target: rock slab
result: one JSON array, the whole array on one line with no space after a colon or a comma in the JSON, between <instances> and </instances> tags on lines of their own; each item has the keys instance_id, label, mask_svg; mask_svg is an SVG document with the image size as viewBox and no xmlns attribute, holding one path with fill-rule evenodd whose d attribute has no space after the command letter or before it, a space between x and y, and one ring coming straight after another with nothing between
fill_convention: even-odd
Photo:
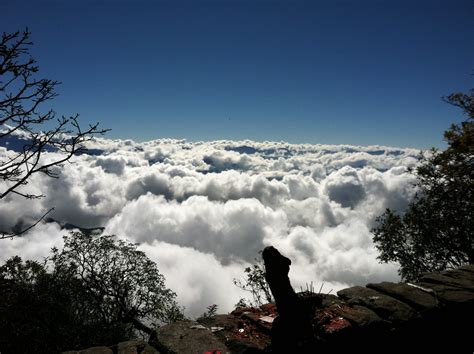
<instances>
[{"instance_id":1,"label":"rock slab","mask_svg":"<svg viewBox=\"0 0 474 354\"><path fill-rule=\"evenodd\" d=\"M153 333L150 338L149 343L163 354L179 354L183 353L192 354L200 354L217 350L223 354L230 352L226 345L213 334L211 330L194 321L180 321L168 325L162 326Z\"/></svg>"}]
</instances>

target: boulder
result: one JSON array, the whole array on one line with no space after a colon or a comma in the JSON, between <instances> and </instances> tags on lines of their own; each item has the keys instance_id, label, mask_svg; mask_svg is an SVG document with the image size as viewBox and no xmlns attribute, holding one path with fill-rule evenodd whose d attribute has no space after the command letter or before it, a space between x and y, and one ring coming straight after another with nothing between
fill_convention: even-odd
<instances>
[{"instance_id":1,"label":"boulder","mask_svg":"<svg viewBox=\"0 0 474 354\"><path fill-rule=\"evenodd\" d=\"M194 321L185 320L172 323L161 327L152 333L150 337L149 343L161 353L168 354L179 354L183 353L190 354L201 354L207 352L211 352L214 350L220 350L223 354L230 352L222 340L218 339L210 329Z\"/></svg>"},{"instance_id":2,"label":"boulder","mask_svg":"<svg viewBox=\"0 0 474 354\"><path fill-rule=\"evenodd\" d=\"M333 311L339 316L347 320L354 326L362 328L370 327L372 326L381 324L383 321L375 312L367 308L362 306L356 305L350 306L346 305L344 306L340 306L334 307Z\"/></svg>"},{"instance_id":3,"label":"boulder","mask_svg":"<svg viewBox=\"0 0 474 354\"><path fill-rule=\"evenodd\" d=\"M399 300L411 306L420 311L426 311L436 309L439 304L437 299L434 294L432 294L417 287L411 286L405 283L381 282L383 283L372 284L368 284L367 287Z\"/></svg>"},{"instance_id":4,"label":"boulder","mask_svg":"<svg viewBox=\"0 0 474 354\"><path fill-rule=\"evenodd\" d=\"M70 351L62 352L62 354L113 354L113 350L111 348L104 346L96 346L98 347L93 347L82 350L76 351Z\"/></svg>"},{"instance_id":5,"label":"boulder","mask_svg":"<svg viewBox=\"0 0 474 354\"><path fill-rule=\"evenodd\" d=\"M328 340L332 336L340 336L340 334L346 332L353 327L351 323L346 319L335 312L334 309L328 308L317 309L313 319L316 333L319 338L324 340Z\"/></svg>"},{"instance_id":6,"label":"boulder","mask_svg":"<svg viewBox=\"0 0 474 354\"><path fill-rule=\"evenodd\" d=\"M232 354L261 354L265 353L265 351L253 341L248 339L243 338L245 339L231 339L228 341L226 343L229 349Z\"/></svg>"},{"instance_id":7,"label":"boulder","mask_svg":"<svg viewBox=\"0 0 474 354\"><path fill-rule=\"evenodd\" d=\"M435 284L440 284L452 287L457 287L468 290L474 291L474 272L472 278L468 273L464 271L459 270L457 271L448 271L440 273L428 273L423 275L419 280L419 282Z\"/></svg>"},{"instance_id":8,"label":"boulder","mask_svg":"<svg viewBox=\"0 0 474 354\"><path fill-rule=\"evenodd\" d=\"M472 273L471 277L472 276L474 276L474 264L469 264L471 265L466 265L459 268L457 269L467 272Z\"/></svg>"},{"instance_id":9,"label":"boulder","mask_svg":"<svg viewBox=\"0 0 474 354\"><path fill-rule=\"evenodd\" d=\"M200 323L211 329L216 337L220 339L233 352L242 353L248 349L264 351L270 344L270 329L263 324L260 320L265 312L253 308L254 312L248 311L234 311L235 315L217 315L212 317L198 320ZM249 316L250 312L255 316ZM250 307L248 310L252 310ZM234 348L240 348L238 350Z\"/></svg>"},{"instance_id":10,"label":"boulder","mask_svg":"<svg viewBox=\"0 0 474 354\"><path fill-rule=\"evenodd\" d=\"M375 290L359 286L343 289L337 293L339 297L346 300L353 305L360 305L368 308L372 310L383 319L388 321L397 323L404 322L415 319L419 317L418 313L408 305L392 297L383 294Z\"/></svg>"},{"instance_id":11,"label":"boulder","mask_svg":"<svg viewBox=\"0 0 474 354\"><path fill-rule=\"evenodd\" d=\"M438 284L421 281L417 284L423 287L434 290L439 300L441 300L444 304L453 305L470 304L474 304L474 292L469 290L458 287L451 286L443 284Z\"/></svg>"},{"instance_id":12,"label":"boulder","mask_svg":"<svg viewBox=\"0 0 474 354\"><path fill-rule=\"evenodd\" d=\"M138 340L134 340L132 341L128 341L119 343L116 348L116 353L119 354L160 354L159 351L158 351L149 344L147 342Z\"/></svg>"},{"instance_id":13,"label":"boulder","mask_svg":"<svg viewBox=\"0 0 474 354\"><path fill-rule=\"evenodd\" d=\"M334 304L339 304L343 303L340 298L339 299L336 295L328 294L317 294L316 296L320 297L321 299L321 303L319 307L326 307L330 306Z\"/></svg>"}]
</instances>

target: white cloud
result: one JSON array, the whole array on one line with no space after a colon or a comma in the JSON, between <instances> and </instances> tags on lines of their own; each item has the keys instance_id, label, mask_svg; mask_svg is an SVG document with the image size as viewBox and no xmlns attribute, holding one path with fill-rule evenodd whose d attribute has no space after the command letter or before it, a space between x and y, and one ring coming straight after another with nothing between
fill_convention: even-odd
<instances>
[{"instance_id":1,"label":"white cloud","mask_svg":"<svg viewBox=\"0 0 474 354\"><path fill-rule=\"evenodd\" d=\"M170 179L169 175L161 173L151 173L143 176L140 176L130 182L127 187L126 194L127 199L131 200L139 197L148 193L151 193L155 195L162 195L168 198L172 198L172 193L170 183Z\"/></svg>"},{"instance_id":2,"label":"white cloud","mask_svg":"<svg viewBox=\"0 0 474 354\"><path fill-rule=\"evenodd\" d=\"M124 171L125 170L126 160L122 157L109 156L105 157L99 157L96 161L96 165L102 167L103 170L108 173L112 173L117 175L121 175Z\"/></svg>"},{"instance_id":3,"label":"white cloud","mask_svg":"<svg viewBox=\"0 0 474 354\"><path fill-rule=\"evenodd\" d=\"M217 260L213 254L201 252L193 248L179 246L164 242L155 241L139 246L152 260L156 261L161 273L166 277L166 285L178 294L178 301L186 307L186 313L195 318L204 313L208 305L217 304L220 310L228 311L237 303L238 299L249 295L235 286L232 281L242 276L242 270L248 265L244 263L233 263L225 266Z\"/></svg>"},{"instance_id":4,"label":"white cloud","mask_svg":"<svg viewBox=\"0 0 474 354\"><path fill-rule=\"evenodd\" d=\"M107 225L105 232L122 236L127 236L138 242L151 243L155 240L185 247L191 247L201 252L213 254L224 264L228 264L233 261L252 261L258 251L264 248L264 240L274 235L280 235L286 232L286 215L280 210L276 211L262 205L257 199L247 199L231 200L224 203L209 201L207 197L195 196L189 198L181 203L174 201L166 201L163 197L147 194L127 204L120 213L113 217Z\"/></svg>"},{"instance_id":5,"label":"white cloud","mask_svg":"<svg viewBox=\"0 0 474 354\"><path fill-rule=\"evenodd\" d=\"M24 260L30 259L42 262L45 257L49 256L52 247L62 247L63 241L62 237L69 232L60 229L62 228L56 223L39 223L35 228L19 237L1 240L0 265L8 259L16 255L18 255Z\"/></svg>"},{"instance_id":6,"label":"white cloud","mask_svg":"<svg viewBox=\"0 0 474 354\"><path fill-rule=\"evenodd\" d=\"M359 177L357 170L349 166L345 166L331 174L325 179L325 191L330 199L340 204L344 207L354 207L365 198L366 194L364 187L361 183Z\"/></svg>"},{"instance_id":7,"label":"white cloud","mask_svg":"<svg viewBox=\"0 0 474 354\"><path fill-rule=\"evenodd\" d=\"M222 311L229 311L243 293L232 284L232 279L243 275L243 270L264 246L273 244L292 259L291 278L297 288L313 281L315 287L325 284L323 291L373 281L397 279L396 266L379 264L370 231L376 217L387 207L402 210L412 198L414 177L406 171L417 164L419 151L377 146L370 147L293 144L282 142L227 141L201 142L167 139L139 143L129 140L110 140L101 138L87 144L91 153L75 157L73 164L65 164L58 180L36 175L25 188L34 192L41 192L47 196L39 200L26 200L13 195L0 202L0 228L6 229L33 221L51 207L55 207L52 218L83 227L106 226L106 232L116 234L140 243L140 247L156 260L170 287L177 292L180 302L194 315L202 313L209 304L217 303ZM17 253L26 258L40 258L47 255L51 245L62 242L61 235L67 233L54 223L36 226L26 237L12 241L2 241L2 259ZM0 159L11 153L0 147ZM44 160L52 159L55 155L46 152Z\"/></svg>"}]
</instances>

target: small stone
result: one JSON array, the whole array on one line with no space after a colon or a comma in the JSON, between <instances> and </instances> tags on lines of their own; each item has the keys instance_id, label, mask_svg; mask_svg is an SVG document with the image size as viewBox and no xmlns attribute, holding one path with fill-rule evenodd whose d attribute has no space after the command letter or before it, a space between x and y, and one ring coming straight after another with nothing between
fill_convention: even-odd
<instances>
[{"instance_id":1,"label":"small stone","mask_svg":"<svg viewBox=\"0 0 474 354\"><path fill-rule=\"evenodd\" d=\"M211 328L211 332L213 332L213 333L221 331L225 329L224 327L211 327L210 330Z\"/></svg>"},{"instance_id":2,"label":"small stone","mask_svg":"<svg viewBox=\"0 0 474 354\"><path fill-rule=\"evenodd\" d=\"M208 330L208 328L200 324L196 324L189 327L192 329L204 330Z\"/></svg>"},{"instance_id":3,"label":"small stone","mask_svg":"<svg viewBox=\"0 0 474 354\"><path fill-rule=\"evenodd\" d=\"M260 321L267 323L273 323L274 319L273 317L269 316L263 316L259 318L259 322Z\"/></svg>"}]
</instances>

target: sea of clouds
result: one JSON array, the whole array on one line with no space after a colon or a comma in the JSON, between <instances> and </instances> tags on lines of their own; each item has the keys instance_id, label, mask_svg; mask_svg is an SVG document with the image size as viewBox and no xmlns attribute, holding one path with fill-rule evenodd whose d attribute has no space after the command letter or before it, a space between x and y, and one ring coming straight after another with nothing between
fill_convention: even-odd
<instances>
[{"instance_id":1,"label":"sea of clouds","mask_svg":"<svg viewBox=\"0 0 474 354\"><path fill-rule=\"evenodd\" d=\"M386 280L397 280L397 264L379 264L370 229L375 225L375 218L387 208L403 210L414 196L414 176L407 171L419 162L419 150L372 146L290 144L283 142L227 141L197 142L166 139L140 143L129 140L98 139L89 145L89 153L77 156L60 170L60 179L54 179L36 174L23 191L40 192L46 196L38 200L28 200L12 194L0 202L0 230L34 221L52 206L56 209L49 216L58 222L41 223L22 237L0 241L0 263L17 254L26 259L43 259L53 246L61 247L62 237L67 231L60 226L68 223L85 228L103 226L106 234L114 234L134 242L154 260L190 316L198 316L211 304L218 304L220 312L230 311L239 299L250 295L233 285L233 278L243 279L245 269L265 246L273 245L292 260L290 275L293 286L298 289L312 282L317 291L323 283L323 292L335 291L348 286ZM0 148L0 158L4 159L13 153L8 146ZM54 159L56 153L44 153L44 161Z\"/></svg>"}]
</instances>

